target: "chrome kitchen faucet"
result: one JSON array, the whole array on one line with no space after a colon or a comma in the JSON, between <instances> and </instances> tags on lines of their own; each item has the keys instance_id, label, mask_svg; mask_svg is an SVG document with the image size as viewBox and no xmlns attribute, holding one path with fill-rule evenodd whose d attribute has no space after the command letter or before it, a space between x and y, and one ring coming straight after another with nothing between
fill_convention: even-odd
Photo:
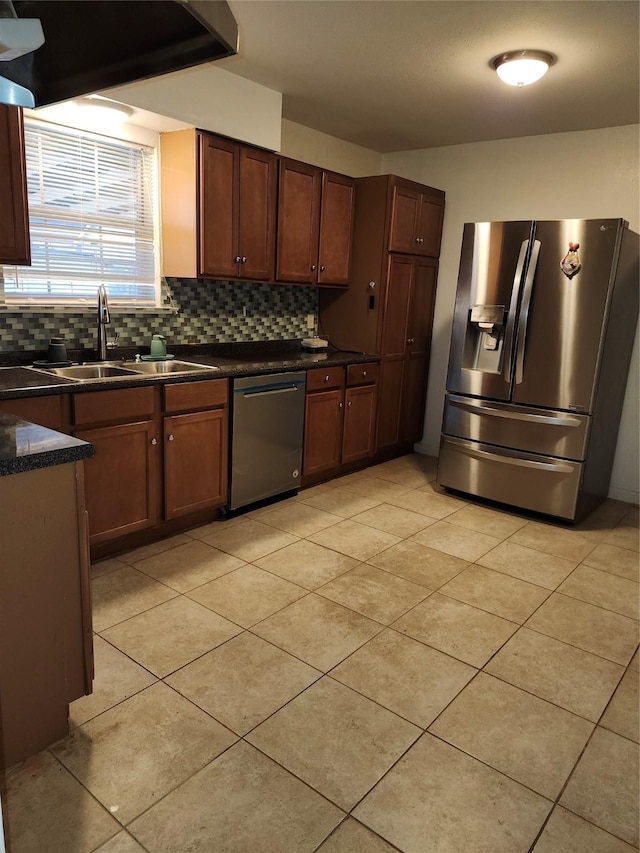
<instances>
[{"instance_id":1,"label":"chrome kitchen faucet","mask_svg":"<svg viewBox=\"0 0 640 853\"><path fill-rule=\"evenodd\" d=\"M106 289L104 285L100 285L98 289L97 325L97 355L99 361L107 361L107 339L106 326L110 321L110 317Z\"/></svg>"}]
</instances>

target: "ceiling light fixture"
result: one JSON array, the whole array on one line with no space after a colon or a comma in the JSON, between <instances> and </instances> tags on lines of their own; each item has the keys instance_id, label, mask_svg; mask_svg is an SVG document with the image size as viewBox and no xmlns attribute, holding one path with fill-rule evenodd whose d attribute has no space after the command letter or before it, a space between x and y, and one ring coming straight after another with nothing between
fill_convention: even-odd
<instances>
[{"instance_id":1,"label":"ceiling light fixture","mask_svg":"<svg viewBox=\"0 0 640 853\"><path fill-rule=\"evenodd\" d=\"M74 108L82 113L83 118L88 119L96 119L101 125L107 122L113 125L120 125L133 115L134 110L126 105L115 102L105 99L93 97L86 97L73 100Z\"/></svg>"},{"instance_id":2,"label":"ceiling light fixture","mask_svg":"<svg viewBox=\"0 0 640 853\"><path fill-rule=\"evenodd\" d=\"M497 73L501 80L511 86L521 87L532 84L542 78L548 70L556 61L556 56L547 52L536 50L518 50L504 53L491 60L491 65Z\"/></svg>"}]
</instances>

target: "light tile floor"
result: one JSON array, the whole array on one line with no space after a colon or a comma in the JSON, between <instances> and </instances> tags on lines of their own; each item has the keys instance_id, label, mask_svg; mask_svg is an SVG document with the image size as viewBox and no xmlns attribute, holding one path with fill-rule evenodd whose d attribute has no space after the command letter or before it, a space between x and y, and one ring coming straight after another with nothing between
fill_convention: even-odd
<instances>
[{"instance_id":1,"label":"light tile floor","mask_svg":"<svg viewBox=\"0 0 640 853\"><path fill-rule=\"evenodd\" d=\"M435 460L410 455L305 491L293 498L228 521L217 522L95 565L93 586L96 674L94 694L71 705L72 736L7 774L3 794L9 853L385 853L628 853L638 846L638 508L609 500L578 527L556 525L470 503L444 493L434 484Z\"/></svg>"}]
</instances>

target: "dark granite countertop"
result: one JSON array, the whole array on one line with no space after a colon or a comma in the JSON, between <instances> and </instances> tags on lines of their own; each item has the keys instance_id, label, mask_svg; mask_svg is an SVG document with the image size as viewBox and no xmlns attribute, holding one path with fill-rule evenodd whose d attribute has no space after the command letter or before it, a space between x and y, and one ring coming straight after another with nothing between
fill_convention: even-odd
<instances>
[{"instance_id":1,"label":"dark granite countertop","mask_svg":"<svg viewBox=\"0 0 640 853\"><path fill-rule=\"evenodd\" d=\"M0 414L0 476L14 474L82 460L94 456L95 450L92 444L6 414Z\"/></svg>"},{"instance_id":2,"label":"dark granite countertop","mask_svg":"<svg viewBox=\"0 0 640 853\"><path fill-rule=\"evenodd\" d=\"M0 400L68 393L72 393L138 386L144 384L191 382L197 380L234 377L313 368L323 366L336 366L377 361L379 357L366 353L336 350L325 352L306 352L301 349L299 342L265 342L253 344L198 345L182 345L169 348L177 359L216 368L210 372L198 371L194 373L153 375L148 374L87 381L74 381L28 367L23 360L22 365L16 364L15 357L5 360L12 366L0 367ZM109 360L134 360L135 350L122 349L109 352ZM71 357L78 361L89 360L70 353Z\"/></svg>"}]
</instances>

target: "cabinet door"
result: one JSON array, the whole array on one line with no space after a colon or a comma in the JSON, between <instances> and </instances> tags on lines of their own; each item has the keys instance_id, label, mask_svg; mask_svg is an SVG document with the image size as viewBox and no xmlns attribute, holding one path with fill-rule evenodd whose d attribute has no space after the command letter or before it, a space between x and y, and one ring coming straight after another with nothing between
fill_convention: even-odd
<instances>
[{"instance_id":1,"label":"cabinet door","mask_svg":"<svg viewBox=\"0 0 640 853\"><path fill-rule=\"evenodd\" d=\"M400 422L402 403L402 385L405 361L407 352L410 304L415 268L415 262L413 258L390 256L385 299L379 406L378 411L377 450L396 444L400 439Z\"/></svg>"},{"instance_id":2,"label":"cabinet door","mask_svg":"<svg viewBox=\"0 0 640 853\"><path fill-rule=\"evenodd\" d=\"M370 457L374 450L376 407L376 386L370 385L361 387L348 388L345 393L344 422L342 453L342 460L343 464Z\"/></svg>"},{"instance_id":3,"label":"cabinet door","mask_svg":"<svg viewBox=\"0 0 640 853\"><path fill-rule=\"evenodd\" d=\"M420 195L419 216L413 252L420 255L438 258L440 253L444 209L444 205L435 203L425 196Z\"/></svg>"},{"instance_id":4,"label":"cabinet door","mask_svg":"<svg viewBox=\"0 0 640 853\"><path fill-rule=\"evenodd\" d=\"M411 254L415 254L417 250L416 235L418 221L420 212L421 195L418 191L399 185L393 187L391 206L391 221L389 243L389 251Z\"/></svg>"},{"instance_id":5,"label":"cabinet door","mask_svg":"<svg viewBox=\"0 0 640 853\"><path fill-rule=\"evenodd\" d=\"M214 277L238 277L238 214L239 146L227 140L205 134L199 134L199 275Z\"/></svg>"},{"instance_id":6,"label":"cabinet door","mask_svg":"<svg viewBox=\"0 0 640 853\"><path fill-rule=\"evenodd\" d=\"M155 525L158 520L159 445L152 422L148 421L101 428L76 431L75 436L94 445L96 452L94 457L85 461L85 492L91 544L102 542Z\"/></svg>"},{"instance_id":7,"label":"cabinet door","mask_svg":"<svg viewBox=\"0 0 640 853\"><path fill-rule=\"evenodd\" d=\"M305 406L305 423L303 465L303 472L305 476L337 468L340 463L343 416L343 392L339 390L307 394Z\"/></svg>"},{"instance_id":8,"label":"cabinet door","mask_svg":"<svg viewBox=\"0 0 640 853\"><path fill-rule=\"evenodd\" d=\"M288 160L280 160L278 198L278 225L276 271L276 280L295 283L314 283L317 279L318 247L321 176L320 170L310 165Z\"/></svg>"},{"instance_id":9,"label":"cabinet door","mask_svg":"<svg viewBox=\"0 0 640 853\"><path fill-rule=\"evenodd\" d=\"M276 160L274 155L269 152L241 146L239 165L239 234L238 255L241 259L239 273L242 278L265 280L272 279L274 270L276 197Z\"/></svg>"},{"instance_id":10,"label":"cabinet door","mask_svg":"<svg viewBox=\"0 0 640 853\"><path fill-rule=\"evenodd\" d=\"M19 108L0 104L0 263L31 264L25 162L22 112Z\"/></svg>"},{"instance_id":11,"label":"cabinet door","mask_svg":"<svg viewBox=\"0 0 640 853\"><path fill-rule=\"evenodd\" d=\"M355 182L352 178L324 171L322 179L319 250L318 284L324 284L348 286L350 277L352 239L355 203Z\"/></svg>"},{"instance_id":12,"label":"cabinet door","mask_svg":"<svg viewBox=\"0 0 640 853\"><path fill-rule=\"evenodd\" d=\"M210 507L222 505L227 499L227 454L228 414L226 408L210 411L164 417L165 464L165 518L170 519Z\"/></svg>"},{"instance_id":13,"label":"cabinet door","mask_svg":"<svg viewBox=\"0 0 640 853\"><path fill-rule=\"evenodd\" d=\"M437 262L417 259L414 263L414 271L409 308L407 348L403 379L400 436L402 442L416 442L421 440L424 420L428 371L436 290Z\"/></svg>"}]
</instances>

